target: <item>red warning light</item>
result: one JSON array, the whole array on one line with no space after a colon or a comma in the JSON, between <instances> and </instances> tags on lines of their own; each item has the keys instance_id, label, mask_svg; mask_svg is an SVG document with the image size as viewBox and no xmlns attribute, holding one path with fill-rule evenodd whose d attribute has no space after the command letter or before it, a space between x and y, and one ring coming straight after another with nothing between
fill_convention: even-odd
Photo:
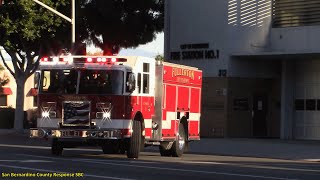
<instances>
[{"instance_id":1,"label":"red warning light","mask_svg":"<svg viewBox=\"0 0 320 180\"><path fill-rule=\"evenodd\" d=\"M48 62L49 58L48 60L48 57L45 57L41 58L41 61L46 62Z\"/></svg>"},{"instance_id":2,"label":"red warning light","mask_svg":"<svg viewBox=\"0 0 320 180\"><path fill-rule=\"evenodd\" d=\"M94 60L90 57L86 59L87 64L88 63L92 63L93 61Z\"/></svg>"}]
</instances>

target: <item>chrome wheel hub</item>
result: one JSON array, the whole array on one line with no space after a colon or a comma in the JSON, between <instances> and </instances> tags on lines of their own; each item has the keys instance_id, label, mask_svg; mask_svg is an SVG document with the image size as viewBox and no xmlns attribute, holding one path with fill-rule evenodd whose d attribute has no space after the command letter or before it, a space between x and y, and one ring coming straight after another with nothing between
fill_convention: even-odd
<instances>
[{"instance_id":1,"label":"chrome wheel hub","mask_svg":"<svg viewBox=\"0 0 320 180\"><path fill-rule=\"evenodd\" d=\"M184 138L179 135L178 139L179 137L179 142L178 140L179 144L179 149L182 150L183 150L185 143L185 142Z\"/></svg>"}]
</instances>

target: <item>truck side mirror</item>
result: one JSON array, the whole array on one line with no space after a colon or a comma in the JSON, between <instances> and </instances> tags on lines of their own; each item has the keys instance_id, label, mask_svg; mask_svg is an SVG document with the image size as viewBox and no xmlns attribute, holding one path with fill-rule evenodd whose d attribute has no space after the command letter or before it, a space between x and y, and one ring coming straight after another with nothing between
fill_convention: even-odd
<instances>
[{"instance_id":1,"label":"truck side mirror","mask_svg":"<svg viewBox=\"0 0 320 180\"><path fill-rule=\"evenodd\" d=\"M34 77L34 87L36 90L39 86L40 78L40 72L35 72Z\"/></svg>"},{"instance_id":2,"label":"truck side mirror","mask_svg":"<svg viewBox=\"0 0 320 180\"><path fill-rule=\"evenodd\" d=\"M127 84L127 88L126 88L128 92L132 92L131 93L135 90L135 75L133 73L129 73L128 75Z\"/></svg>"}]
</instances>

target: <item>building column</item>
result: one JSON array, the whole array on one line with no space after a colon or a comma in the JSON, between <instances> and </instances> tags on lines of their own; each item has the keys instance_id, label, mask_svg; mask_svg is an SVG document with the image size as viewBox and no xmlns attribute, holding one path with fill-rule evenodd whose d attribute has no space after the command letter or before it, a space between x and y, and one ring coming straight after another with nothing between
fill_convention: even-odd
<instances>
[{"instance_id":1,"label":"building column","mask_svg":"<svg viewBox=\"0 0 320 180\"><path fill-rule=\"evenodd\" d=\"M295 61L293 60L283 60L282 63L282 67L281 88L281 119L280 134L280 138L283 139L293 139L294 137L294 110L295 106L294 105L294 100L295 78Z\"/></svg>"},{"instance_id":2,"label":"building column","mask_svg":"<svg viewBox=\"0 0 320 180\"><path fill-rule=\"evenodd\" d=\"M171 51L170 46L171 39L170 38L170 30L171 32L170 25L170 17L171 9L170 0L164 1L165 4L163 5L165 6L164 11L164 60L168 61L169 60L171 59L170 54Z\"/></svg>"}]
</instances>

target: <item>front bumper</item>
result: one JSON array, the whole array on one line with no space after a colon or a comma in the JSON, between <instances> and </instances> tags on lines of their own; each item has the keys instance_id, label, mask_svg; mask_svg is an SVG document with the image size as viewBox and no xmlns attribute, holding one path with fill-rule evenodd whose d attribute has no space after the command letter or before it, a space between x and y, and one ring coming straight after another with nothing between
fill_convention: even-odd
<instances>
[{"instance_id":1,"label":"front bumper","mask_svg":"<svg viewBox=\"0 0 320 180\"><path fill-rule=\"evenodd\" d=\"M121 130L117 129L106 130L86 129L47 129L37 128L33 128L31 129L30 130L30 137L33 138L66 138L95 139L122 139L127 136L124 136Z\"/></svg>"}]
</instances>

